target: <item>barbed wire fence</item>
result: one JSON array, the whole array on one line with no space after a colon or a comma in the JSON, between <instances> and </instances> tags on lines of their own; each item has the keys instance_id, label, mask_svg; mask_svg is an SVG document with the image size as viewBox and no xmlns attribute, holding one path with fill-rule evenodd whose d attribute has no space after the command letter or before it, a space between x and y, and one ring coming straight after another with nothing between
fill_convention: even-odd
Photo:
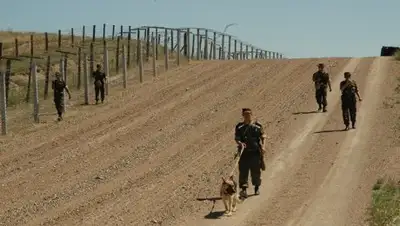
<instances>
[{"instance_id":1,"label":"barbed wire fence","mask_svg":"<svg viewBox=\"0 0 400 226\"><path fill-rule=\"evenodd\" d=\"M282 59L283 55L277 52L264 50L241 40L233 35L205 28L189 27L180 27L176 28L155 26L143 26L137 27L102 24L65 29L61 29L52 33L39 33L33 32L29 35L11 32L7 37L0 41L0 102L4 101L1 105L3 133L7 134L7 111L7 106L23 101L34 105L34 121L39 122L40 114L39 99L47 100L49 95L49 86L55 72L60 72L68 85L80 91L84 88L83 96L87 105L90 87L87 87L91 80L91 76L96 64L102 64L110 79L106 85L106 94L108 95L109 86L122 85L126 89L128 82L142 82L149 77L153 77L193 60L242 60L265 59ZM23 80L27 80L22 87ZM11 87L11 82L16 85Z\"/></svg>"}]
</instances>

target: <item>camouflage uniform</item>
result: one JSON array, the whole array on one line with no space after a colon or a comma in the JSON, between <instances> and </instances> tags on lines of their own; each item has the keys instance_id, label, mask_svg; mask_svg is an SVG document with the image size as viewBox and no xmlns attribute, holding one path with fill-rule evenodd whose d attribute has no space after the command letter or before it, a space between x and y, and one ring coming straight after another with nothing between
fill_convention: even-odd
<instances>
[{"instance_id":1,"label":"camouflage uniform","mask_svg":"<svg viewBox=\"0 0 400 226\"><path fill-rule=\"evenodd\" d=\"M343 121L346 127L346 129L349 125L349 124L350 119L352 123L352 127L355 128L356 118L356 101L357 103L356 93L358 92L358 88L356 82L353 80L345 80L340 83L340 87L341 91L343 89L342 93L341 97L342 105L342 109ZM347 88L343 88L347 83Z\"/></svg>"},{"instance_id":2,"label":"camouflage uniform","mask_svg":"<svg viewBox=\"0 0 400 226\"><path fill-rule=\"evenodd\" d=\"M60 121L61 118L62 120L62 114L64 110L64 89L66 88L66 84L65 81L61 80L53 80L52 82L52 86L54 93L54 101L57 112Z\"/></svg>"},{"instance_id":3,"label":"camouflage uniform","mask_svg":"<svg viewBox=\"0 0 400 226\"><path fill-rule=\"evenodd\" d=\"M101 96L101 102L104 102L105 96L105 81L106 77L105 73L102 72L98 70L96 70L95 72L94 70L92 77L93 75L94 80L95 92L95 99L97 104L99 100L99 93Z\"/></svg>"},{"instance_id":4,"label":"camouflage uniform","mask_svg":"<svg viewBox=\"0 0 400 226\"><path fill-rule=\"evenodd\" d=\"M317 103L319 107L318 111L319 109L320 111L322 107L325 112L328 104L327 101L327 89L330 78L329 79L329 74L325 72L318 71L313 74L313 80L315 84L315 95Z\"/></svg>"},{"instance_id":5,"label":"camouflage uniform","mask_svg":"<svg viewBox=\"0 0 400 226\"><path fill-rule=\"evenodd\" d=\"M262 125L256 122L254 123L246 124L243 122L241 122L236 125L235 132L235 140L245 143L246 147L243 152L239 161L239 187L245 191L248 186L248 181L249 171L250 171L252 183L257 194L258 188L261 184L261 159L262 157L260 152L261 146L261 138L265 136L264 131ZM241 150L241 147L238 148Z\"/></svg>"}]
</instances>

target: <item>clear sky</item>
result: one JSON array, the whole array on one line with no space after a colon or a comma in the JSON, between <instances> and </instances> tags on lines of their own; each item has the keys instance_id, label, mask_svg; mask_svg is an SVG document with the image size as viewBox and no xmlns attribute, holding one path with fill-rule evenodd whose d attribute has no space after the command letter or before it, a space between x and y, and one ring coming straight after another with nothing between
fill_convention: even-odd
<instances>
[{"instance_id":1,"label":"clear sky","mask_svg":"<svg viewBox=\"0 0 400 226\"><path fill-rule=\"evenodd\" d=\"M229 28L226 32L237 36L242 40L268 50L281 52L289 57L361 56L374 56L380 54L380 49L382 45L400 46L400 28L397 20L400 8L400 0L195 0L68 0L16 0L12 1L2 0L0 11L0 29L4 30L10 28L14 30L40 31L55 32L59 29L81 28L82 25L90 25L97 24L100 28L103 23L137 27L147 25L155 25L173 27L204 27L222 31L225 25L232 23L239 24Z\"/></svg>"}]
</instances>

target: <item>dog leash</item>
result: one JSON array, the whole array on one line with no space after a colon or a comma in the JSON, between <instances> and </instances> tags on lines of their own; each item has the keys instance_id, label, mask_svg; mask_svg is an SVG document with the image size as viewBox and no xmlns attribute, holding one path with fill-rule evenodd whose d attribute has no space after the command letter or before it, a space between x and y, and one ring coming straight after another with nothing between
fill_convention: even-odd
<instances>
[{"instance_id":1,"label":"dog leash","mask_svg":"<svg viewBox=\"0 0 400 226\"><path fill-rule=\"evenodd\" d=\"M236 157L237 159L231 172L229 175L229 176L233 176L234 172L235 172L236 168L237 167L240 160L242 154L244 150L244 146L242 145L241 149L238 156Z\"/></svg>"}]
</instances>

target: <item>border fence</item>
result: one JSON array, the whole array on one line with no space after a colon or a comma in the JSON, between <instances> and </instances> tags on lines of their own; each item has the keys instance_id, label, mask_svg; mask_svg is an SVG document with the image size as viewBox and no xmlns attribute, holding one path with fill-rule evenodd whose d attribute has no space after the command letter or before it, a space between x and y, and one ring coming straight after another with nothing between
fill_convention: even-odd
<instances>
[{"instance_id":1,"label":"border fence","mask_svg":"<svg viewBox=\"0 0 400 226\"><path fill-rule=\"evenodd\" d=\"M264 59L282 59L283 55L277 52L265 50L245 42L232 35L206 28L187 27L173 28L169 27L149 26L134 27L130 26L120 26L103 24L102 26L85 26L63 30L59 30L55 33L33 33L10 32L0 40L0 102L2 134L7 134L7 107L23 102L33 104L33 119L37 124L40 120L40 114L39 99L47 100L49 96L49 88L54 72L59 71L69 86L79 90L84 89L84 103L89 105L89 82L96 63L102 64L105 72L109 78L106 84L106 96L110 86L122 83L125 89L129 79L136 78L141 84L147 76L153 77L180 65L195 60L241 60ZM22 89L11 85L18 82L18 78L23 82ZM20 74L24 77L16 77Z\"/></svg>"}]
</instances>

